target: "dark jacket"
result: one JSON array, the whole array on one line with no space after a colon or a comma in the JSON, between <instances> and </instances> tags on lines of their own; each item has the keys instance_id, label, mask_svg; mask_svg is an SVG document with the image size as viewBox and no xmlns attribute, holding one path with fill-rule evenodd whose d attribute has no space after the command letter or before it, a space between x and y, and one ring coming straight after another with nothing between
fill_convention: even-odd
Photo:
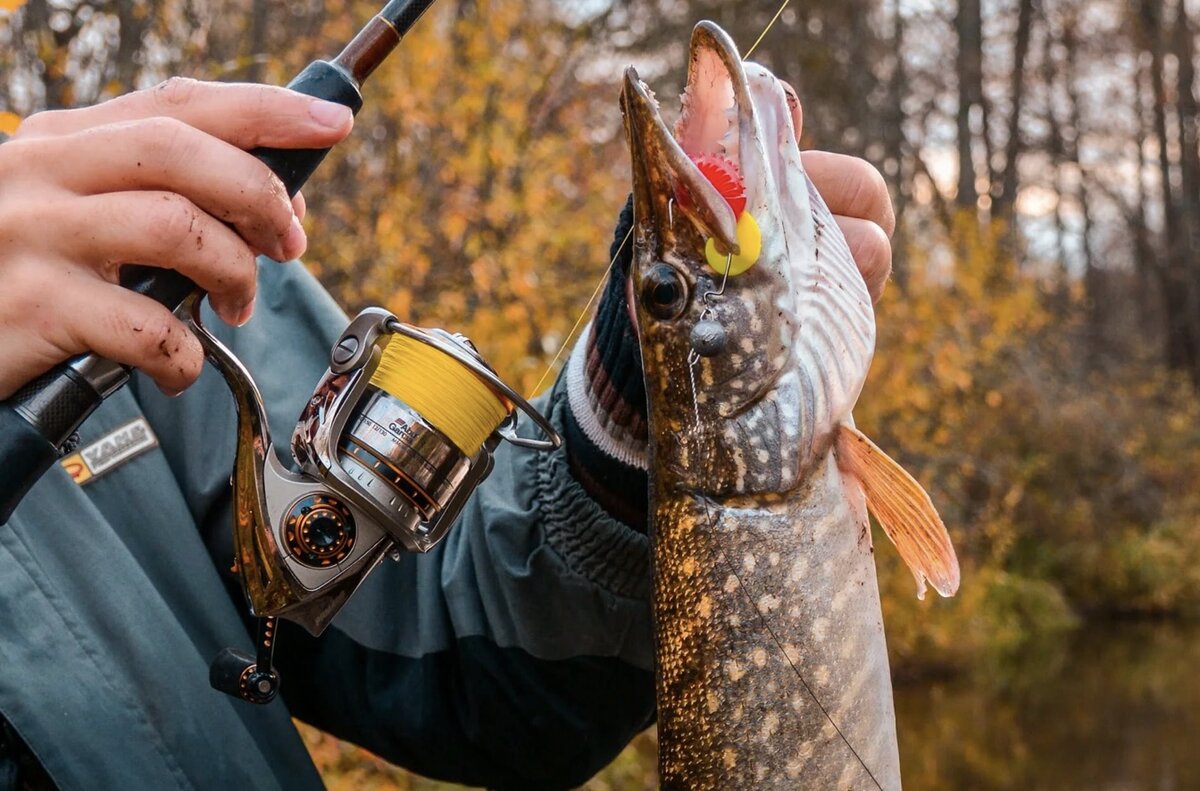
<instances>
[{"instance_id":1,"label":"dark jacket","mask_svg":"<svg viewBox=\"0 0 1200 791\"><path fill-rule=\"evenodd\" d=\"M234 438L234 406L223 381L211 368L182 398L168 399L144 378L109 400L82 430L84 446L144 417L159 444L80 486L57 466L33 491L0 536L0 712L62 789L302 789L322 786L290 719L295 716L425 775L496 788L560 788L582 783L653 718L647 537L608 517L575 482L562 451L541 454L502 445L493 471L443 545L426 556L406 556L377 569L321 639L289 627L279 637L276 663L283 677L282 699L264 707L241 703L208 687L208 663L224 645L251 650L241 598L231 574L230 479ZM284 444L326 361L330 344L347 319L298 263L260 267L259 306L249 326L230 331L208 313L209 322L251 370L264 394L277 443ZM540 404L558 425L563 424L567 390L561 381Z\"/></svg>"}]
</instances>

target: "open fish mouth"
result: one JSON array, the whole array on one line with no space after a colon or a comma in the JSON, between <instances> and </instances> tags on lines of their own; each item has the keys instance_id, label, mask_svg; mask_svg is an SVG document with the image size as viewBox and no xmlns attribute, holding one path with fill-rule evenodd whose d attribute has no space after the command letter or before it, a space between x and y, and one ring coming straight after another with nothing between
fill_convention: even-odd
<instances>
[{"instance_id":1,"label":"open fish mouth","mask_svg":"<svg viewBox=\"0 0 1200 791\"><path fill-rule=\"evenodd\" d=\"M719 156L741 172L740 141L742 137L738 116L735 83L745 92L745 74L734 44L724 32L709 23L700 23L693 32L687 85L681 97L682 111L672 131L660 115L659 104L633 67L626 69L622 101L634 162L635 203L646 209L639 220L668 220L674 222L676 210L694 221L700 234L714 238L721 253L740 253L737 235L737 218L725 197L701 170L696 161L705 156ZM752 102L743 103L753 113Z\"/></svg>"},{"instance_id":2,"label":"open fish mouth","mask_svg":"<svg viewBox=\"0 0 1200 791\"><path fill-rule=\"evenodd\" d=\"M764 67L743 61L730 37L712 22L700 22L694 29L690 45L687 85L681 96L681 113L672 126L663 120L657 100L632 67L626 70L621 100L632 160L635 252L631 278L639 333L650 376L677 383L680 371L663 372L658 360L685 360L698 353L706 358L694 366L704 387L693 394L702 417L706 401L716 412L707 417L727 418L752 406L767 392L788 362L796 324L793 284L801 258L811 254L812 222L787 89ZM802 200L788 200L789 186Z\"/></svg>"}]
</instances>

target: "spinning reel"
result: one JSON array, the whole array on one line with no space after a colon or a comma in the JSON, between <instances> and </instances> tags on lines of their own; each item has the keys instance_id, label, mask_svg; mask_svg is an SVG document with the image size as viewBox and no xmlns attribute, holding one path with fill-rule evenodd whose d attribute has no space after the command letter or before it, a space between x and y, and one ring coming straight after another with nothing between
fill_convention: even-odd
<instances>
[{"instance_id":1,"label":"spinning reel","mask_svg":"<svg viewBox=\"0 0 1200 791\"><path fill-rule=\"evenodd\" d=\"M494 450L502 439L533 450L557 447L562 440L542 416L498 378L466 337L408 326L386 311L370 308L353 320L332 349L329 368L304 410L291 445L299 471L291 471L277 458L260 392L242 363L204 328L197 313L204 292L177 271L130 265L122 267L122 284L188 318L209 359L221 371L238 405L237 449L233 479L235 562L252 612L259 620L256 656L226 648L212 663L209 679L215 688L253 703L268 703L278 692L279 678L272 665L278 618L285 617L318 636L374 567L391 554L429 551L443 538L474 488L491 472ZM101 403L129 380L130 368L91 353L74 357L31 382L0 404L0 525L4 524L32 485L79 441L76 430ZM362 86L434 0L390 0L332 61L315 60L288 85L294 90L360 110ZM327 149L256 149L253 153L277 175L294 196L327 153ZM548 439L526 439L514 433L519 411L533 419Z\"/></svg>"},{"instance_id":2,"label":"spinning reel","mask_svg":"<svg viewBox=\"0 0 1200 791\"><path fill-rule=\"evenodd\" d=\"M368 574L386 557L431 550L444 537L472 492L493 468L493 452L502 439L520 447L542 450L558 447L562 440L545 418L499 378L465 336L412 327L382 309L366 309L351 322L332 348L329 367L301 414L290 444L299 472L288 470L277 456L259 389L241 362L205 329L199 318L199 296L186 305L190 326L233 392L239 418L233 482L235 563L252 613L260 619L255 657L227 647L211 665L210 680L214 688L253 703L269 703L278 692L279 678L272 666L277 617L287 618L319 636ZM531 418L546 436L545 440L523 438L514 433L519 411Z\"/></svg>"}]
</instances>

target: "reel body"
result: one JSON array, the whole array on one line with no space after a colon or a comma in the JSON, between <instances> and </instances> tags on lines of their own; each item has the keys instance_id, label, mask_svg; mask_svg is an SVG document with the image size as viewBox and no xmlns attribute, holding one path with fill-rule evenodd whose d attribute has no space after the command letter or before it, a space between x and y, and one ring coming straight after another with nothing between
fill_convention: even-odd
<instances>
[{"instance_id":1,"label":"reel body","mask_svg":"<svg viewBox=\"0 0 1200 791\"><path fill-rule=\"evenodd\" d=\"M276 618L283 616L319 636L365 578L384 558L402 551L427 552L443 539L473 491L493 468L493 452L502 439L533 449L556 448L562 440L545 419L500 379L464 336L409 326L384 310L369 307L352 321L332 348L330 366L303 410L290 444L299 472L288 469L277 455L258 388L241 362L201 325L196 299L190 305L190 325L233 393L238 411L238 437L233 479L235 561L251 611L261 619L257 658L227 648L213 663L211 681L216 688L252 702L268 703L277 691L278 677L271 668ZM536 440L515 435L519 411L533 419L548 439Z\"/></svg>"}]
</instances>

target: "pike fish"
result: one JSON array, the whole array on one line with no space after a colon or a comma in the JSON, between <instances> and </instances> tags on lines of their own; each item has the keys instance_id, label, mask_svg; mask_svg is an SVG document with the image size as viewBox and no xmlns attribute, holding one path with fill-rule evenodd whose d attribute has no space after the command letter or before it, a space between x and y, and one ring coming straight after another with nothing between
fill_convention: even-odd
<instances>
[{"instance_id":1,"label":"pike fish","mask_svg":"<svg viewBox=\"0 0 1200 791\"><path fill-rule=\"evenodd\" d=\"M872 358L876 332L870 296L835 220L804 171L798 146L799 106L795 93L765 68L742 60L731 38L707 21L694 29L681 115L673 130L661 119L657 102L632 67L626 72L621 103L633 161L634 253L631 280L649 407L660 783L666 789L899 789L901 784L890 678L866 506L870 507L916 577L920 594L928 581L943 596L956 592L960 571L948 536L924 489L853 426L851 414Z\"/></svg>"}]
</instances>

